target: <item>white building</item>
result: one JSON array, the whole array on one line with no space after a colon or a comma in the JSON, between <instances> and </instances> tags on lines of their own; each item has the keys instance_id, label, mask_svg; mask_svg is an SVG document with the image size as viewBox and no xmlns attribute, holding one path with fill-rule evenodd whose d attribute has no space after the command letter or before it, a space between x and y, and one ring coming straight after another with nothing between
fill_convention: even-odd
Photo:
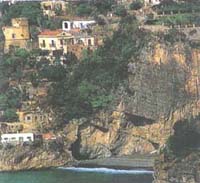
<instances>
[{"instance_id":1,"label":"white building","mask_svg":"<svg viewBox=\"0 0 200 183\"><path fill-rule=\"evenodd\" d=\"M145 5L151 5L152 6L160 4L162 0L144 0Z\"/></svg>"},{"instance_id":2,"label":"white building","mask_svg":"<svg viewBox=\"0 0 200 183\"><path fill-rule=\"evenodd\" d=\"M8 143L12 143L10 144L14 143L14 144L18 143L29 142L33 142L34 140L34 134L32 133L14 133L10 134L2 134L1 137L1 143L5 144Z\"/></svg>"},{"instance_id":3,"label":"white building","mask_svg":"<svg viewBox=\"0 0 200 183\"><path fill-rule=\"evenodd\" d=\"M94 20L88 21L83 20L81 21L63 21L62 24L62 29L65 31L70 31L70 30L78 28L79 29L88 29L90 25L92 25L96 23Z\"/></svg>"}]
</instances>

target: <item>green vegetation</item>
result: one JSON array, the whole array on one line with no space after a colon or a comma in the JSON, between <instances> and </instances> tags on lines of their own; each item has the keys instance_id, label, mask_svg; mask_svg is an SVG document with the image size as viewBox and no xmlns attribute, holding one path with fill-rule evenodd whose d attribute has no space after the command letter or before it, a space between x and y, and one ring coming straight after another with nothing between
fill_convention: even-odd
<instances>
[{"instance_id":1,"label":"green vegetation","mask_svg":"<svg viewBox=\"0 0 200 183\"><path fill-rule=\"evenodd\" d=\"M166 12L164 13L168 13L170 14L171 12L178 13L178 12L181 13L187 13L196 12L200 12L200 2L196 1L184 2L165 1L159 5L155 7L157 12L159 13Z\"/></svg>"},{"instance_id":2,"label":"green vegetation","mask_svg":"<svg viewBox=\"0 0 200 183\"><path fill-rule=\"evenodd\" d=\"M4 93L0 94L0 110L4 111L4 113L2 117L1 118L2 121L5 121L10 122L19 120L18 119L18 115L17 117L16 112L17 108L19 108L21 104L22 95L18 88L8 87L6 93Z\"/></svg>"},{"instance_id":3,"label":"green vegetation","mask_svg":"<svg viewBox=\"0 0 200 183\"><path fill-rule=\"evenodd\" d=\"M92 11L92 7L90 5L86 4L80 4L76 9L76 14L79 16L89 16L90 15Z\"/></svg>"},{"instance_id":4,"label":"green vegetation","mask_svg":"<svg viewBox=\"0 0 200 183\"><path fill-rule=\"evenodd\" d=\"M112 11L112 7L116 4L115 1L116 0L94 0L93 2L93 6L95 7L97 12L100 14L105 14L109 12L110 11Z\"/></svg>"},{"instance_id":5,"label":"green vegetation","mask_svg":"<svg viewBox=\"0 0 200 183\"><path fill-rule=\"evenodd\" d=\"M31 25L38 25L42 22L44 17L43 16L42 11L40 5L40 3L34 2L19 2L21 3L16 3L9 6L6 5L6 3L4 3L0 5L0 9L4 9L3 14L2 20L1 20L5 25L9 24L12 18L20 17L24 17L28 18Z\"/></svg>"},{"instance_id":6,"label":"green vegetation","mask_svg":"<svg viewBox=\"0 0 200 183\"><path fill-rule=\"evenodd\" d=\"M81 3L76 7L74 7L75 11L75 13L73 11L72 6L67 6L67 9L70 10L70 14L77 14L75 15L82 16L92 16L102 14L106 15L108 12L112 11L113 6L115 5L115 1L113 0L94 0L87 3Z\"/></svg>"},{"instance_id":7,"label":"green vegetation","mask_svg":"<svg viewBox=\"0 0 200 183\"><path fill-rule=\"evenodd\" d=\"M24 79L27 79L31 81L35 84L34 81L35 81L32 77L35 73L37 81L39 81L38 74L41 68L42 70L44 64L46 68L46 62L36 62L36 56L40 55L41 54L39 50L34 50L30 52L24 49L17 49L7 54L4 54L0 62L0 71L1 69L0 76L0 93L1 91L0 98L0 111L4 111L4 113L0 120L10 122L19 120L16 114L17 108L18 110L21 106L22 101L26 101L28 99L26 95L26 93L21 87L21 85ZM25 71L31 69L31 71L26 73ZM9 83L13 83L11 84L9 86Z\"/></svg>"},{"instance_id":8,"label":"green vegetation","mask_svg":"<svg viewBox=\"0 0 200 183\"><path fill-rule=\"evenodd\" d=\"M184 33L179 31L180 30L174 29L170 29L167 33L162 36L165 42L167 43L174 44L176 42L185 42L187 41L186 36Z\"/></svg>"},{"instance_id":9,"label":"green vegetation","mask_svg":"<svg viewBox=\"0 0 200 183\"><path fill-rule=\"evenodd\" d=\"M151 24L160 25L164 24L167 25L186 25L191 24L189 25L193 24L200 25L200 21L199 20L200 16L199 15L187 14L177 14L169 16L164 16L152 21Z\"/></svg>"},{"instance_id":10,"label":"green vegetation","mask_svg":"<svg viewBox=\"0 0 200 183\"><path fill-rule=\"evenodd\" d=\"M143 0L134 0L130 5L130 9L133 10L138 10L142 8L144 4Z\"/></svg>"},{"instance_id":11,"label":"green vegetation","mask_svg":"<svg viewBox=\"0 0 200 183\"><path fill-rule=\"evenodd\" d=\"M200 20L199 22L200 15L199 17L200 7L200 2L198 1L194 1L186 2L188 1L182 2L176 2L169 0L165 0L167 1L163 1L160 5L155 6L154 9L158 14L158 15L162 15L161 16L155 19L150 18L147 20L147 24L160 25L164 25L162 24L169 25L173 25L171 26L178 25L191 25L193 24L200 25Z\"/></svg>"},{"instance_id":12,"label":"green vegetation","mask_svg":"<svg viewBox=\"0 0 200 183\"><path fill-rule=\"evenodd\" d=\"M121 17L125 17L127 15L127 11L125 7L121 5L122 6L116 6L115 11L114 9L114 14Z\"/></svg>"},{"instance_id":13,"label":"green vegetation","mask_svg":"<svg viewBox=\"0 0 200 183\"><path fill-rule=\"evenodd\" d=\"M176 123L174 127L174 135L169 138L167 144L168 153L171 154L176 157L184 156L200 146L199 137L200 139L200 134L197 129L195 125L195 120L200 120L200 116L198 116L197 119L191 119L188 121L181 121Z\"/></svg>"}]
</instances>

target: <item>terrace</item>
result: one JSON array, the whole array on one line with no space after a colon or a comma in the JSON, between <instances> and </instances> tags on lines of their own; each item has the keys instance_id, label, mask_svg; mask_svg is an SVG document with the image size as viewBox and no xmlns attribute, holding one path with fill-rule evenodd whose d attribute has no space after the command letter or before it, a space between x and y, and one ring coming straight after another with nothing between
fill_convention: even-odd
<instances>
[{"instance_id":1,"label":"terrace","mask_svg":"<svg viewBox=\"0 0 200 183\"><path fill-rule=\"evenodd\" d=\"M172 3L164 4L164 3L157 6L153 7L154 12L155 10L156 15L152 15L152 14L147 15L146 24L151 25L163 25L175 27L175 26L180 27L186 27L184 26L191 27L199 27L200 25L200 2L193 2L189 3L185 2L181 2L177 3L178 2L174 2Z\"/></svg>"}]
</instances>

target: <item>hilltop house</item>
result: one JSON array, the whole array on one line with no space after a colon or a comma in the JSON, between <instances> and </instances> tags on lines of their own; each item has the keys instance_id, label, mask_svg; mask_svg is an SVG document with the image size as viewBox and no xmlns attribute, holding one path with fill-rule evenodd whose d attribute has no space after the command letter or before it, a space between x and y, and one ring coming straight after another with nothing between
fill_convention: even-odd
<instances>
[{"instance_id":1,"label":"hilltop house","mask_svg":"<svg viewBox=\"0 0 200 183\"><path fill-rule=\"evenodd\" d=\"M71 29L70 31L56 30L53 31L49 30L45 30L40 33L38 37L39 44L39 48L43 50L47 50L51 52L53 52L57 50L61 50L62 52L66 54L67 53L72 52L79 57L79 53L82 52L83 49L91 48L95 46L95 39L94 37L89 35L85 32L83 32L79 29Z\"/></svg>"},{"instance_id":2,"label":"hilltop house","mask_svg":"<svg viewBox=\"0 0 200 183\"><path fill-rule=\"evenodd\" d=\"M32 133L13 133L11 134L2 134L1 137L1 143L4 144L17 144L25 142L33 142L34 140L34 134Z\"/></svg>"},{"instance_id":3,"label":"hilltop house","mask_svg":"<svg viewBox=\"0 0 200 183\"><path fill-rule=\"evenodd\" d=\"M9 51L12 46L15 47L23 48L27 48L28 47L27 43L30 38L29 28L28 21L26 18L16 18L12 19L12 26L6 26L2 28L2 29L5 39L4 51L7 52Z\"/></svg>"},{"instance_id":4,"label":"hilltop house","mask_svg":"<svg viewBox=\"0 0 200 183\"><path fill-rule=\"evenodd\" d=\"M65 32L61 30L44 30L38 35L39 47L39 48L43 50L47 50L51 52L57 50L63 50L64 53L67 53L67 45L72 44L73 38L72 34Z\"/></svg>"}]
</instances>

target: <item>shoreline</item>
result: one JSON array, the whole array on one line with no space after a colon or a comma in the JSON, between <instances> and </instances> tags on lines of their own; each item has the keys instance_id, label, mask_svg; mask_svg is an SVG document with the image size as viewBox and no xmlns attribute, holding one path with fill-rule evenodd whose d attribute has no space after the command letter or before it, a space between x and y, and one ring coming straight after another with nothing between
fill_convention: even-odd
<instances>
[{"instance_id":1,"label":"shoreline","mask_svg":"<svg viewBox=\"0 0 200 183\"><path fill-rule=\"evenodd\" d=\"M132 156L134 157L115 157L98 159L88 160L82 160L78 161L74 164L71 165L75 167L92 168L106 168L119 169L130 170L137 169L153 170L154 168L154 163L155 157L153 156L141 156L137 157Z\"/></svg>"},{"instance_id":2,"label":"shoreline","mask_svg":"<svg viewBox=\"0 0 200 183\"><path fill-rule=\"evenodd\" d=\"M62 167L65 168L71 167L78 168L106 168L118 170L144 170L153 171L154 169L154 162L155 158L154 156L146 155L135 155L137 156L125 157L116 157L106 158L87 160L80 160L72 161L62 166L54 166L37 168L23 169L13 170L15 169L7 170L0 170L0 173L10 172L31 171L37 171L51 169Z\"/></svg>"}]
</instances>

